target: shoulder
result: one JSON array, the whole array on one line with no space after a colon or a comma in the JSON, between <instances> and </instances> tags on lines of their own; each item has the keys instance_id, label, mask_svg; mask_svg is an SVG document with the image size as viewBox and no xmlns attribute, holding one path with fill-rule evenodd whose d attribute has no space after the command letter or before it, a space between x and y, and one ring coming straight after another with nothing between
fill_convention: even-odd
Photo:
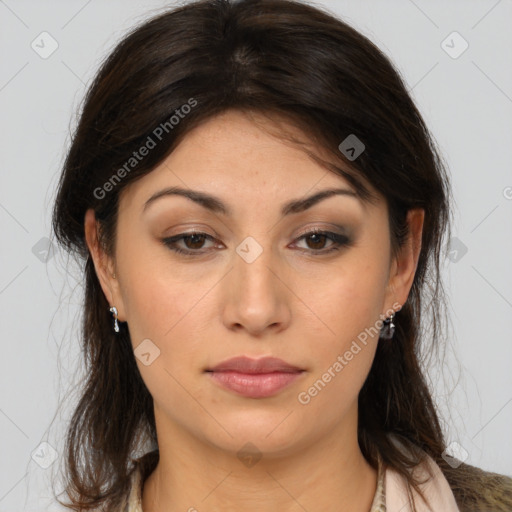
<instances>
[{"instance_id":1,"label":"shoulder","mask_svg":"<svg viewBox=\"0 0 512 512\"><path fill-rule=\"evenodd\" d=\"M140 466L136 465L133 469L130 475L130 487L124 503L120 510L123 512L142 512L142 488L143 482L141 470Z\"/></svg>"},{"instance_id":2,"label":"shoulder","mask_svg":"<svg viewBox=\"0 0 512 512\"><path fill-rule=\"evenodd\" d=\"M511 477L488 471L463 463L455 468L450 466L443 469L429 456L423 451L423 461L411 470L418 481L423 482L419 487L426 500L426 504L415 490L410 487L405 477L390 467L386 467L386 496L387 512L401 511L406 512L416 510L417 512L442 510L444 512L458 511L469 512L512 512L512 481Z\"/></svg>"},{"instance_id":3,"label":"shoulder","mask_svg":"<svg viewBox=\"0 0 512 512\"><path fill-rule=\"evenodd\" d=\"M455 497L441 469L430 456L425 453L423 462L417 465L411 470L416 478L421 482L420 489L426 501L409 485L405 477L390 467L386 468L385 480L386 494L386 512L410 512L414 511L421 512L433 511L454 512L459 511Z\"/></svg>"},{"instance_id":4,"label":"shoulder","mask_svg":"<svg viewBox=\"0 0 512 512\"><path fill-rule=\"evenodd\" d=\"M158 451L152 451L137 459L133 459L133 467L130 476L130 486L122 512L142 512L142 492L144 487L144 483L149 475L155 468L159 458Z\"/></svg>"},{"instance_id":5,"label":"shoulder","mask_svg":"<svg viewBox=\"0 0 512 512\"><path fill-rule=\"evenodd\" d=\"M512 511L512 477L483 470L477 467L462 463L449 478L452 489L462 510L469 512L508 512Z\"/></svg>"}]
</instances>

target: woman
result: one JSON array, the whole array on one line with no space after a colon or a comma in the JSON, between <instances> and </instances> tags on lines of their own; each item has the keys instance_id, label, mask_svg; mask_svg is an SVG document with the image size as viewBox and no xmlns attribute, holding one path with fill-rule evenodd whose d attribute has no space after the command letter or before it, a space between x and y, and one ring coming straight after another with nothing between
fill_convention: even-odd
<instances>
[{"instance_id":1,"label":"woman","mask_svg":"<svg viewBox=\"0 0 512 512\"><path fill-rule=\"evenodd\" d=\"M104 63L88 91L78 127L64 166L54 213L54 229L60 242L85 260L84 348L89 376L69 428L67 440L67 506L75 511L100 508L107 511L300 510L317 511L512 510L512 479L482 471L448 457L438 416L417 354L437 349L443 296L439 273L443 237L449 232L449 182L433 141L395 68L369 40L341 21L311 6L286 0L209 0L190 3L149 20L126 37Z\"/></svg>"}]
</instances>

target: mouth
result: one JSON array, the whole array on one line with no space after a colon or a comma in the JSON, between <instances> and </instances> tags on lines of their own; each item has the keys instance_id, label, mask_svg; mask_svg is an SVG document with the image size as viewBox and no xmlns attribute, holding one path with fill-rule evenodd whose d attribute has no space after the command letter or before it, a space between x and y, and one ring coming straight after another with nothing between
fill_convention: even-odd
<instances>
[{"instance_id":1,"label":"mouth","mask_svg":"<svg viewBox=\"0 0 512 512\"><path fill-rule=\"evenodd\" d=\"M264 357L256 360L246 356L239 356L224 361L211 368L207 368L206 371L213 372L232 371L247 374L258 374L278 372L285 373L292 373L304 370L297 366L290 364L283 360L273 357Z\"/></svg>"},{"instance_id":2,"label":"mouth","mask_svg":"<svg viewBox=\"0 0 512 512\"><path fill-rule=\"evenodd\" d=\"M236 394L251 398L265 398L273 396L287 387L301 376L305 370L276 358L264 358L256 360L244 356L228 360L205 371L216 384Z\"/></svg>"},{"instance_id":3,"label":"mouth","mask_svg":"<svg viewBox=\"0 0 512 512\"><path fill-rule=\"evenodd\" d=\"M301 376L304 371L286 372L258 373L242 373L234 371L209 371L212 381L224 388L239 395L251 398L267 398L275 395L287 387Z\"/></svg>"}]
</instances>

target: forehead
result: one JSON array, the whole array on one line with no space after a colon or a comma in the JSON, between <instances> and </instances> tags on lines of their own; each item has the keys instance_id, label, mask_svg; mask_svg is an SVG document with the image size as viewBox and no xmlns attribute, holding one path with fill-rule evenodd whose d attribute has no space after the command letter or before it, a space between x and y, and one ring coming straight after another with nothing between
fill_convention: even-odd
<instances>
[{"instance_id":1,"label":"forehead","mask_svg":"<svg viewBox=\"0 0 512 512\"><path fill-rule=\"evenodd\" d=\"M282 117L263 115L259 113L230 110L207 120L187 133L173 152L150 173L128 187L124 195L137 202L146 201L159 188L175 186L208 192L226 198L229 202L237 203L255 199L260 206L265 203L274 202L282 203L288 198L296 198L329 188L343 188L349 191L356 191L346 178L321 165L307 154L306 149L328 161L328 156L295 126Z\"/></svg>"},{"instance_id":2,"label":"forehead","mask_svg":"<svg viewBox=\"0 0 512 512\"><path fill-rule=\"evenodd\" d=\"M187 134L167 163L186 167L185 160L196 165L193 166L195 170L220 174L227 178L231 176L249 184L253 178L258 178L264 174L268 181L284 179L284 175L291 174L311 180L320 178L325 175L326 170L314 163L297 143L293 144L287 139L292 137L301 143L311 146L311 141L294 126L279 118L269 118L260 114L230 110L206 121Z\"/></svg>"}]
</instances>

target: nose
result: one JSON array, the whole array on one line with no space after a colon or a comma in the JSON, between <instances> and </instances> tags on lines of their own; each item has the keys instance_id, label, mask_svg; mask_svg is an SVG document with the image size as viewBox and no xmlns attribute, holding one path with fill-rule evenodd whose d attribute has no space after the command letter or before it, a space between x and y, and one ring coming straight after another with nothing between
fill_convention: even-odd
<instances>
[{"instance_id":1,"label":"nose","mask_svg":"<svg viewBox=\"0 0 512 512\"><path fill-rule=\"evenodd\" d=\"M251 244L240 247L233 259L233 267L226 277L224 284L224 294L223 321L225 326L230 330L244 330L253 336L264 336L266 332L270 331L275 334L287 328L290 322L291 316L290 306L291 292L286 283L286 277L283 273L282 267L272 253L270 248L263 249L260 245L255 243L253 239Z\"/></svg>"}]
</instances>

